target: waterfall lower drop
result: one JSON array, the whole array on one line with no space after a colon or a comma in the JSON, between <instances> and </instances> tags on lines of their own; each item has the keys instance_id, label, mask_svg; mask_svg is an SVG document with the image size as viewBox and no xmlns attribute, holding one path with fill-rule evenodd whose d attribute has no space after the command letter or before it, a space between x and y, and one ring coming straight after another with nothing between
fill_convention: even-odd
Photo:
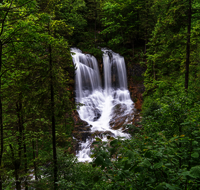
<instances>
[{"instance_id":1,"label":"waterfall lower drop","mask_svg":"<svg viewBox=\"0 0 200 190\"><path fill-rule=\"evenodd\" d=\"M110 50L104 48L102 49L103 53L104 80L104 88L102 88L101 79L99 72L98 64L96 58L88 54L83 54L80 49L75 48L71 48L72 55L74 63L76 67L76 102L83 104L78 111L80 118L88 123L91 127L91 133L98 131L108 131L115 137L119 136L122 137L129 138L129 134L123 132L122 128L115 130L110 127L110 121L114 119L129 115L132 113L134 108L133 103L130 97L130 94L127 88L127 80L125 62L123 57L116 53ZM78 160L82 162L87 161L91 161L90 154L90 147L93 140L87 138L86 142L81 142L81 150L79 150L77 154ZM120 106L123 110L118 117L114 111L119 108ZM106 140L106 136L101 140ZM131 114L132 118L133 120L133 114Z\"/></svg>"}]
</instances>

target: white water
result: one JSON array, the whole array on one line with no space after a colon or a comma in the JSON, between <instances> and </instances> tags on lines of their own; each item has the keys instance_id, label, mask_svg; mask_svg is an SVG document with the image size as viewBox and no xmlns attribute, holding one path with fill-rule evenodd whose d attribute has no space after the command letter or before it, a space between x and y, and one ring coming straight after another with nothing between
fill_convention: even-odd
<instances>
[{"instance_id":1,"label":"white water","mask_svg":"<svg viewBox=\"0 0 200 190\"><path fill-rule=\"evenodd\" d=\"M113 115L117 105L121 105L126 106L124 113L119 116L128 115L133 109L133 103L130 97L130 94L127 88L127 80L125 62L123 57L118 54L106 49L102 49L103 53L104 81L104 88L102 88L98 65L96 58L92 56L87 54L83 54L79 49L73 48L71 50L74 63L76 67L76 101L85 105L80 107L78 112L81 119L86 121L90 125L92 125L91 132L100 131L110 131L115 137L118 136L127 138L130 136L126 133L123 133L122 129L115 130L111 129L109 123ZM81 144L81 150L77 154L78 160L82 162L87 161L91 161L90 154L90 147L93 140L89 139ZM106 136L102 139L105 140ZM111 57L110 59L109 54Z\"/></svg>"}]
</instances>

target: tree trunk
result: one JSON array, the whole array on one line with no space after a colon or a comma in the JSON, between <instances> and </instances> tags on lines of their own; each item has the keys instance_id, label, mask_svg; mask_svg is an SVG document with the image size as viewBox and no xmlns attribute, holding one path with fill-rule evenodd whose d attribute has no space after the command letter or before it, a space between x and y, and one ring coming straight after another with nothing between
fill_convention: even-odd
<instances>
[{"instance_id":1,"label":"tree trunk","mask_svg":"<svg viewBox=\"0 0 200 190\"><path fill-rule=\"evenodd\" d=\"M95 49L97 47L96 43L97 39L97 4L95 0Z\"/></svg>"},{"instance_id":2,"label":"tree trunk","mask_svg":"<svg viewBox=\"0 0 200 190\"><path fill-rule=\"evenodd\" d=\"M23 143L22 145L23 137L23 126L21 113L22 109L22 105L20 99L18 103L16 103L16 109L18 120L18 125L16 131L19 132L18 141L18 147L19 145L18 152L18 157L15 158L14 161L16 177L16 188L17 190L21 190L21 182L19 178L18 172L20 168L21 162L21 157L23 146L22 148ZM13 153L14 155L14 152Z\"/></svg>"},{"instance_id":3,"label":"tree trunk","mask_svg":"<svg viewBox=\"0 0 200 190\"><path fill-rule=\"evenodd\" d=\"M36 158L35 153L35 143L33 139L32 143L33 153L34 167L35 180L37 181L38 180L37 175L37 167L35 159Z\"/></svg>"},{"instance_id":4,"label":"tree trunk","mask_svg":"<svg viewBox=\"0 0 200 190\"><path fill-rule=\"evenodd\" d=\"M133 60L134 58L134 39L131 44L132 44L132 50Z\"/></svg>"},{"instance_id":5,"label":"tree trunk","mask_svg":"<svg viewBox=\"0 0 200 190\"><path fill-rule=\"evenodd\" d=\"M97 37L96 30L96 17L95 20L95 49L96 47L96 40L97 42L96 37L97 39L96 35Z\"/></svg>"},{"instance_id":6,"label":"tree trunk","mask_svg":"<svg viewBox=\"0 0 200 190\"><path fill-rule=\"evenodd\" d=\"M25 163L24 167L25 171L25 175L29 174L28 173L28 169L27 156L26 142L24 141L26 140L25 137L25 132L23 122L23 116L21 113L21 124L22 130L23 140L23 144L24 148L23 146L24 150L24 165ZM27 177L25 177L25 190L28 190L28 186ZM22 105L21 106L22 108Z\"/></svg>"},{"instance_id":7,"label":"tree trunk","mask_svg":"<svg viewBox=\"0 0 200 190\"><path fill-rule=\"evenodd\" d=\"M33 154L33 158L34 162L33 160L34 170L35 180L37 181L38 180L37 171L37 166L36 159L38 156L38 150L37 137L35 142L34 138L32 141ZM36 132L38 132L37 127L35 125L35 117L33 116L34 121L33 124L33 130L34 128Z\"/></svg>"},{"instance_id":8,"label":"tree trunk","mask_svg":"<svg viewBox=\"0 0 200 190\"><path fill-rule=\"evenodd\" d=\"M154 80L156 80L156 76L155 67L155 62L153 65L153 68Z\"/></svg>"},{"instance_id":9,"label":"tree trunk","mask_svg":"<svg viewBox=\"0 0 200 190\"><path fill-rule=\"evenodd\" d=\"M149 11L149 7L148 0L146 0L145 3L146 13L146 17L145 22L146 20L145 25L145 43L144 52L145 56L146 54L147 46L146 48L147 44L146 46L147 42L148 38L147 39L148 35L148 23Z\"/></svg>"},{"instance_id":10,"label":"tree trunk","mask_svg":"<svg viewBox=\"0 0 200 190\"><path fill-rule=\"evenodd\" d=\"M2 167L2 163L3 151L4 146L2 145L4 145L3 142L4 144L3 137L3 119L2 110L2 106L1 91L1 75L0 77L0 124L1 140L1 144L0 159L0 168ZM3 47L2 48L2 43L0 40L0 72L1 74L2 60L2 53ZM2 177L0 172L0 190L3 190L2 183Z\"/></svg>"},{"instance_id":11,"label":"tree trunk","mask_svg":"<svg viewBox=\"0 0 200 190\"><path fill-rule=\"evenodd\" d=\"M56 146L56 136L55 132L56 134L55 127L55 115L54 111L55 113L54 106L55 105L54 98L54 94L53 79L52 58L52 52L51 45L49 45L49 55L50 71L50 82L51 98L51 114L52 130L52 135L53 151L53 155L54 171L54 190L57 190L58 185L57 184L57 163ZM49 35L50 33L50 28L49 30Z\"/></svg>"},{"instance_id":12,"label":"tree trunk","mask_svg":"<svg viewBox=\"0 0 200 190\"><path fill-rule=\"evenodd\" d=\"M191 0L189 0L189 4L188 15L188 25L187 36L187 40L186 55L186 66L185 81L185 90L189 89L188 88L189 78L189 71L190 55L190 37L191 33L190 35L191 31L191 13L192 15L191 10Z\"/></svg>"},{"instance_id":13,"label":"tree trunk","mask_svg":"<svg viewBox=\"0 0 200 190\"><path fill-rule=\"evenodd\" d=\"M157 80L156 73L156 71L155 66L156 68L155 63L154 61L153 66L153 70L154 80ZM156 47L155 49L155 54L156 52Z\"/></svg>"},{"instance_id":14,"label":"tree trunk","mask_svg":"<svg viewBox=\"0 0 200 190\"><path fill-rule=\"evenodd\" d=\"M14 166L15 170L14 172L15 176L16 184L16 190L21 190L21 181L19 179L19 174L18 173L20 165L20 161L17 157L16 159L15 157L12 145L10 143L9 147L10 145L11 152L12 162Z\"/></svg>"}]
</instances>

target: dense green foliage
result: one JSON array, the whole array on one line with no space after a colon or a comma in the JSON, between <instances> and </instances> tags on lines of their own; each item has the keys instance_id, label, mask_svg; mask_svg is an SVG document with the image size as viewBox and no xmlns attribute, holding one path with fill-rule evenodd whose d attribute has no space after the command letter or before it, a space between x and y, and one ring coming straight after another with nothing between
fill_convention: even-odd
<instances>
[{"instance_id":1,"label":"dense green foliage","mask_svg":"<svg viewBox=\"0 0 200 190\"><path fill-rule=\"evenodd\" d=\"M106 1L100 0L0 0L0 140L0 189L27 189L33 187L39 189L128 189L155 189L159 190L166 189L200 189L199 147L200 139L200 38L200 3L196 0L183 1L179 0L110 0ZM73 46L80 48L83 52L90 53L100 59L102 54L98 47L108 47L125 56L129 69L136 63L146 67L144 78L145 90L142 114L141 129L131 125L127 126L132 132L132 138L127 140L108 138L108 142L102 142L101 139L96 139L92 156L94 159L92 163L79 163L71 153L73 122L71 115L75 107L72 97L72 88L74 68L72 62L69 48ZM34 174L35 180L30 180L30 173Z\"/></svg>"},{"instance_id":2,"label":"dense green foliage","mask_svg":"<svg viewBox=\"0 0 200 190\"><path fill-rule=\"evenodd\" d=\"M36 179L37 177L37 167L51 158L52 141L51 132L53 125L52 117L56 118L56 129L57 139L63 147L67 148L71 145L65 141L71 136L72 124L70 117L66 118L66 114L74 107L71 101L71 93L68 89L68 82L70 79L70 72L74 70L69 49L68 43L62 34L71 35L72 29L62 20L57 20L53 14L54 9L49 9L52 13L52 15L44 12L40 13L36 1L12 1L3 1L0 5L0 63L0 72L1 110L0 114L1 126L0 181L1 181L0 188L5 189L10 182L13 185L16 180L16 189L21 189L21 185L28 187L27 176L30 172L30 169L34 167ZM20 181L24 181L22 185Z\"/></svg>"}]
</instances>

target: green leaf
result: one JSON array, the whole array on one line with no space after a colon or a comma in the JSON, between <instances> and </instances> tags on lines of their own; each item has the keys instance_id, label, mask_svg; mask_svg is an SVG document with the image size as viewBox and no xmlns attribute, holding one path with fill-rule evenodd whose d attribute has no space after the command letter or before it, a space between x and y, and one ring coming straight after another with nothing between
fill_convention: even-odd
<instances>
[{"instance_id":1,"label":"green leaf","mask_svg":"<svg viewBox=\"0 0 200 190\"><path fill-rule=\"evenodd\" d=\"M192 122L185 122L183 123L179 124L181 125L187 125L191 123Z\"/></svg>"},{"instance_id":2,"label":"green leaf","mask_svg":"<svg viewBox=\"0 0 200 190\"><path fill-rule=\"evenodd\" d=\"M190 170L190 176L196 178L200 178L200 166L194 166L196 167L192 167Z\"/></svg>"},{"instance_id":3,"label":"green leaf","mask_svg":"<svg viewBox=\"0 0 200 190\"><path fill-rule=\"evenodd\" d=\"M162 184L160 184L154 189L157 190L164 190L164 189Z\"/></svg>"},{"instance_id":4,"label":"green leaf","mask_svg":"<svg viewBox=\"0 0 200 190\"><path fill-rule=\"evenodd\" d=\"M186 172L182 172L181 175L186 176L190 175L190 171L184 171Z\"/></svg>"},{"instance_id":5,"label":"green leaf","mask_svg":"<svg viewBox=\"0 0 200 190\"><path fill-rule=\"evenodd\" d=\"M101 142L103 141L99 138L94 138L97 140L95 141Z\"/></svg>"},{"instance_id":6,"label":"green leaf","mask_svg":"<svg viewBox=\"0 0 200 190\"><path fill-rule=\"evenodd\" d=\"M161 162L154 164L154 168L156 169L162 167L163 163Z\"/></svg>"},{"instance_id":7,"label":"green leaf","mask_svg":"<svg viewBox=\"0 0 200 190\"><path fill-rule=\"evenodd\" d=\"M194 158L198 158L199 157L199 153L195 152L194 153L190 155Z\"/></svg>"},{"instance_id":8,"label":"green leaf","mask_svg":"<svg viewBox=\"0 0 200 190\"><path fill-rule=\"evenodd\" d=\"M148 167L151 166L151 163L146 159L140 164L143 165L144 167Z\"/></svg>"},{"instance_id":9,"label":"green leaf","mask_svg":"<svg viewBox=\"0 0 200 190\"><path fill-rule=\"evenodd\" d=\"M166 187L170 189L171 190L176 190L176 187L173 186L167 183L166 182Z\"/></svg>"},{"instance_id":10,"label":"green leaf","mask_svg":"<svg viewBox=\"0 0 200 190\"><path fill-rule=\"evenodd\" d=\"M199 143L197 141L193 141L192 144L193 145L197 145Z\"/></svg>"},{"instance_id":11,"label":"green leaf","mask_svg":"<svg viewBox=\"0 0 200 190\"><path fill-rule=\"evenodd\" d=\"M101 142L98 142L96 141L92 143L93 145L96 144L101 144Z\"/></svg>"}]
</instances>

